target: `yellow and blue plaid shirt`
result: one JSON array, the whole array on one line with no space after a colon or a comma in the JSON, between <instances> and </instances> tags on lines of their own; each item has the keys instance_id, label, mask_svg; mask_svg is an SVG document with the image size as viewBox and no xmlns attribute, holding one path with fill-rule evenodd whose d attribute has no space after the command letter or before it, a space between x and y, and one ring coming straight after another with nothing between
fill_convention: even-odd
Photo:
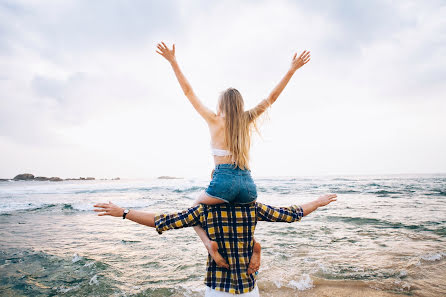
<instances>
[{"instance_id":1,"label":"yellow and blue plaid shirt","mask_svg":"<svg viewBox=\"0 0 446 297\"><path fill-rule=\"evenodd\" d=\"M159 234L167 230L200 225L207 233L210 239L218 243L220 253L226 260L229 265L229 269L218 267L209 254L208 255L205 282L207 286L216 290L236 294L248 293L255 288L255 274L248 275L247 270L253 250L253 238L257 221L280 222L299 222L303 216L303 208L296 205L288 207L274 207L256 202L248 204L239 205L229 204L207 205L201 204L180 212L171 214L159 214L155 216L155 228Z\"/></svg>"}]
</instances>

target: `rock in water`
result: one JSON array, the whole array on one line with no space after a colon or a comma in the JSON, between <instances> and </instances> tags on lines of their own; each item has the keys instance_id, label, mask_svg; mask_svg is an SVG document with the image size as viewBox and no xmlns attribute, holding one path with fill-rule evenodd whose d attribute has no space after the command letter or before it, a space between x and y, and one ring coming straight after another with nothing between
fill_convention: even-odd
<instances>
[{"instance_id":1,"label":"rock in water","mask_svg":"<svg viewBox=\"0 0 446 297\"><path fill-rule=\"evenodd\" d=\"M38 176L34 178L34 180L41 181L46 181L50 180L50 178L41 176Z\"/></svg>"},{"instance_id":2,"label":"rock in water","mask_svg":"<svg viewBox=\"0 0 446 297\"><path fill-rule=\"evenodd\" d=\"M158 179L183 179L180 177L166 176L159 176Z\"/></svg>"},{"instance_id":3,"label":"rock in water","mask_svg":"<svg viewBox=\"0 0 446 297\"><path fill-rule=\"evenodd\" d=\"M14 177L14 180L32 180L34 179L34 175L33 174L25 173L24 174L20 174Z\"/></svg>"},{"instance_id":4,"label":"rock in water","mask_svg":"<svg viewBox=\"0 0 446 297\"><path fill-rule=\"evenodd\" d=\"M48 179L51 181L61 181L64 180L59 177L52 177Z\"/></svg>"}]
</instances>

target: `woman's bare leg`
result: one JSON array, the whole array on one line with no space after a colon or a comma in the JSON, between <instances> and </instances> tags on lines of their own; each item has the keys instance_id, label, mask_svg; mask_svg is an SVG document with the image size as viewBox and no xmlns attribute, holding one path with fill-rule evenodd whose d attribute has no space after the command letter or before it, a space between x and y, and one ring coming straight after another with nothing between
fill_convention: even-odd
<instances>
[{"instance_id":1,"label":"woman's bare leg","mask_svg":"<svg viewBox=\"0 0 446 297\"><path fill-rule=\"evenodd\" d=\"M214 241L210 240L210 239L205 231L201 226L194 226L195 231L202 241L211 256L216 263L220 267L229 268L229 266L225 260L218 251L218 243ZM225 203L223 200L217 199L209 196L203 191L195 202L194 206L202 203L203 204L212 205Z\"/></svg>"}]
</instances>

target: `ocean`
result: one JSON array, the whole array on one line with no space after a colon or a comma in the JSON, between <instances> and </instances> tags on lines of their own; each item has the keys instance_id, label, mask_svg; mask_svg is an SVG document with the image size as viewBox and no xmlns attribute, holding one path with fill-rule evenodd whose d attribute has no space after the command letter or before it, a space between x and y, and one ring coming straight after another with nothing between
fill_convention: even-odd
<instances>
[{"instance_id":1,"label":"ocean","mask_svg":"<svg viewBox=\"0 0 446 297\"><path fill-rule=\"evenodd\" d=\"M176 212L190 207L199 193L207 187L209 179L163 179L68 181L55 182L43 181L4 181L0 183L0 296L203 296L205 287L203 283L207 252L192 228L167 231L160 236L154 229L110 216L100 217L93 211L93 203L110 201L124 207L155 212ZM388 175L384 176L337 176L254 178L258 188L258 202L277 206L288 206L307 202L327 193L337 193L338 201L316 211L294 224L259 222L255 232L256 240L262 244L262 260L257 281L262 296L446 296L446 175Z\"/></svg>"}]
</instances>

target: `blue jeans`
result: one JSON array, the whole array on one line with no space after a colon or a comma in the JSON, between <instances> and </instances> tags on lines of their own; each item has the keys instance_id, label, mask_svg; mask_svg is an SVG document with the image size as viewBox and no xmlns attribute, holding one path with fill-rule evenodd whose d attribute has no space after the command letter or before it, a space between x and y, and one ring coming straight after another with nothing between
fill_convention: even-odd
<instances>
[{"instance_id":1,"label":"blue jeans","mask_svg":"<svg viewBox=\"0 0 446 297\"><path fill-rule=\"evenodd\" d=\"M246 204L255 201L257 197L257 188L251 176L251 172L249 169L243 170L238 167L234 168L235 164L219 164L216 165L212 179L208 187L205 191L207 195L224 201L229 203L240 204Z\"/></svg>"}]
</instances>

